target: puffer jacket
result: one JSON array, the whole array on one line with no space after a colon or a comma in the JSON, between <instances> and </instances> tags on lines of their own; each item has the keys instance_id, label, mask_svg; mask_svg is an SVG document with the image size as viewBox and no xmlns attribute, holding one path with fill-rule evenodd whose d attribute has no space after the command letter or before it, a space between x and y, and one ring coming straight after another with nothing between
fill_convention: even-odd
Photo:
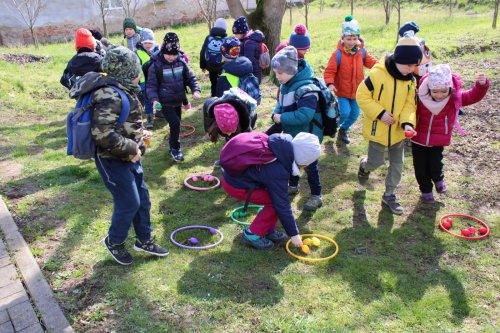
<instances>
[{"instance_id":1,"label":"puffer jacket","mask_svg":"<svg viewBox=\"0 0 500 333\"><path fill-rule=\"evenodd\" d=\"M412 73L404 76L397 70L392 54L381 59L370 71L366 79L359 85L356 96L357 102L364 114L363 125L363 135L366 139L383 145L388 147L400 142L405 138L404 133L404 125L408 124L415 128L416 116L416 90L415 92L416 83ZM384 111L392 114L395 120L394 125L388 125L382 122L380 119Z\"/></svg>"},{"instance_id":2,"label":"puffer jacket","mask_svg":"<svg viewBox=\"0 0 500 333\"><path fill-rule=\"evenodd\" d=\"M223 62L222 69L223 73L228 73L235 76L239 78L243 77L248 74L253 73L253 69L252 64L248 58L241 56L232 61ZM226 76L222 75L218 77L216 88L216 96L221 98L224 93L224 91L229 90L232 86L228 80Z\"/></svg>"},{"instance_id":3,"label":"puffer jacket","mask_svg":"<svg viewBox=\"0 0 500 333\"><path fill-rule=\"evenodd\" d=\"M80 77L84 75L89 72L101 72L102 70L101 65L103 58L101 55L88 48L84 47L78 50L76 55L71 58L66 67L60 80L60 83L67 88L70 89L72 84Z\"/></svg>"},{"instance_id":4,"label":"puffer jacket","mask_svg":"<svg viewBox=\"0 0 500 333\"><path fill-rule=\"evenodd\" d=\"M281 115L281 123L283 131L294 136L301 132L305 132L315 134L322 143L323 131L318 127L312 123L313 118L322 124L321 112L317 112L318 108L318 93L314 92L304 94L299 100L296 100L299 90L305 86L309 85L313 85L313 71L307 60L300 59L298 63L298 72L287 83L280 86L280 90L278 103L273 112Z\"/></svg>"},{"instance_id":5,"label":"puffer jacket","mask_svg":"<svg viewBox=\"0 0 500 333\"><path fill-rule=\"evenodd\" d=\"M489 79L484 86L476 82L472 89L461 92L462 84L460 77L453 72L452 77L453 86L452 93L449 100L443 109L437 114L433 114L420 100L417 107L417 123L416 127L417 135L412 138L412 142L424 146L446 146L450 145L454 125L460 106L467 106L478 102L484 97L488 90L490 83ZM428 89L427 81L428 75L426 74L420 81L420 89Z\"/></svg>"},{"instance_id":6,"label":"puffer jacket","mask_svg":"<svg viewBox=\"0 0 500 333\"><path fill-rule=\"evenodd\" d=\"M143 141L142 108L135 92L125 87L112 77L101 73L90 72L85 75L74 84L70 91L70 97L77 99L84 94L93 91L93 96L91 104L92 110L92 136L96 143L97 147L97 153L100 157L125 161L130 161L137 153L138 147L144 155L145 147ZM118 92L111 88L110 85L116 86L125 92L130 102L130 112L126 120L122 126L116 129L122 106L121 98Z\"/></svg>"},{"instance_id":7,"label":"puffer jacket","mask_svg":"<svg viewBox=\"0 0 500 333\"><path fill-rule=\"evenodd\" d=\"M241 40L241 48L240 55L248 58L252 63L253 69L253 73L256 77L260 77L262 70L259 65L260 55L260 43L265 42L265 37L261 31L257 30L248 32L246 36Z\"/></svg>"},{"instance_id":8,"label":"puffer jacket","mask_svg":"<svg viewBox=\"0 0 500 333\"><path fill-rule=\"evenodd\" d=\"M358 50L356 53L352 54L346 52L342 44L342 40L338 40L337 49L332 54L325 69L324 78L326 84L334 84L337 90L336 96L345 98L354 99L360 82L362 82L364 78L363 65L371 69L377 62L376 58L369 54L366 50L364 63L361 49L364 48L364 44L362 40L358 40ZM337 50L340 50L341 56L340 67L338 66L336 58Z\"/></svg>"}]
</instances>

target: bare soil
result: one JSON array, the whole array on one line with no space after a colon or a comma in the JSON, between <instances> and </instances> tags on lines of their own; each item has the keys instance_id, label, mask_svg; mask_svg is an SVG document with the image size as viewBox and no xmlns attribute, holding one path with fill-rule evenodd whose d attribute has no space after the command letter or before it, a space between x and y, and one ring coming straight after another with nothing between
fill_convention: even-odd
<instances>
[{"instance_id":1,"label":"bare soil","mask_svg":"<svg viewBox=\"0 0 500 333\"><path fill-rule=\"evenodd\" d=\"M7 62L18 64L23 64L35 62L47 62L52 60L52 58L51 57L47 57L29 54L16 54L7 53L3 54L0 54L0 59Z\"/></svg>"}]
</instances>

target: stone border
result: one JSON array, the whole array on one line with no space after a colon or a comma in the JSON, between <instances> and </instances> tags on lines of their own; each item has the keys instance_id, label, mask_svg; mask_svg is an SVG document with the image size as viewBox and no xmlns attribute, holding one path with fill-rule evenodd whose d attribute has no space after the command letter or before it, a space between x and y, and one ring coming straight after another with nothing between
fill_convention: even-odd
<instances>
[{"instance_id":1,"label":"stone border","mask_svg":"<svg viewBox=\"0 0 500 333\"><path fill-rule=\"evenodd\" d=\"M17 227L2 198L0 196L0 228L4 235L4 240L11 257L15 262L17 267L21 273L23 280L48 332L61 332L70 333L74 332L55 299L51 290L42 273Z\"/></svg>"}]
</instances>

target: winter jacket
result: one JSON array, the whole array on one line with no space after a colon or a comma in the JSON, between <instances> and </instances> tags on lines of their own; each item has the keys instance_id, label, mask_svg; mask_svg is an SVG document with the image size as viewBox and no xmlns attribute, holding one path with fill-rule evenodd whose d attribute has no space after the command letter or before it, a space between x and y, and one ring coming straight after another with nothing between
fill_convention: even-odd
<instances>
[{"instance_id":1,"label":"winter jacket","mask_svg":"<svg viewBox=\"0 0 500 333\"><path fill-rule=\"evenodd\" d=\"M76 55L71 58L66 67L60 80L60 83L67 88L70 89L72 85L76 80L79 77L89 72L101 72L102 70L101 65L103 58L102 56L92 50L84 47L79 49Z\"/></svg>"},{"instance_id":2,"label":"winter jacket","mask_svg":"<svg viewBox=\"0 0 500 333\"><path fill-rule=\"evenodd\" d=\"M273 112L281 115L281 123L283 131L294 136L301 132L306 132L314 134L318 137L321 143L323 137L323 130L312 123L313 117L322 125L322 118L320 112L317 112L318 106L318 94L313 92L306 93L298 100L295 99L300 95L301 88L313 84L313 71L310 65L303 58L298 61L298 73L290 79L287 83L280 86L280 90L278 103Z\"/></svg>"},{"instance_id":3,"label":"winter jacket","mask_svg":"<svg viewBox=\"0 0 500 333\"><path fill-rule=\"evenodd\" d=\"M472 89L465 91L461 91L462 85L460 78L457 74L452 74L453 87L451 96L448 102L442 110L437 114L433 114L420 100L417 107L417 122L416 129L417 135L411 139L413 143L425 146L446 146L450 145L454 125L460 106L467 106L479 102L485 95L488 90L490 83L489 79L484 86L476 82ZM420 81L421 88L428 87L426 83L428 75L426 74Z\"/></svg>"},{"instance_id":4,"label":"winter jacket","mask_svg":"<svg viewBox=\"0 0 500 333\"><path fill-rule=\"evenodd\" d=\"M211 28L209 35L208 34L205 39L200 52L200 69L208 69L209 71L213 71L207 67L207 62L205 56L206 51L210 36L211 37L219 37L222 39L226 37L227 37L226 30L216 27ZM221 68L214 68L215 71L219 72Z\"/></svg>"},{"instance_id":5,"label":"winter jacket","mask_svg":"<svg viewBox=\"0 0 500 333\"><path fill-rule=\"evenodd\" d=\"M248 58L242 56L235 59L234 61L224 62L222 68L222 73L227 73L231 74L240 78L248 74L253 72L252 64ZM229 90L232 86L231 84L225 76L219 76L217 81L216 92L216 96L219 97L223 96L224 91Z\"/></svg>"},{"instance_id":6,"label":"winter jacket","mask_svg":"<svg viewBox=\"0 0 500 333\"><path fill-rule=\"evenodd\" d=\"M405 138L404 133L404 125L408 124L415 128L415 115L416 111L415 92L416 82L411 74L404 76L397 70L392 54L381 59L370 71L366 79L359 85L356 96L357 102L365 116L363 120L363 135L366 139L389 147L400 142ZM380 120L384 111L392 114L395 120L395 124L391 125L387 125Z\"/></svg>"},{"instance_id":7,"label":"winter jacket","mask_svg":"<svg viewBox=\"0 0 500 333\"><path fill-rule=\"evenodd\" d=\"M97 147L97 153L100 157L125 161L130 161L137 153L138 146L143 155L146 150L143 141L142 113L139 101L135 92L123 86L111 76L100 73L90 72L84 76L74 84L70 91L70 96L77 99L82 95L88 92L93 92L92 104L92 136L96 143ZM122 104L121 98L118 92L108 86L113 85L124 91L128 98L130 103L130 112L124 124L120 127L116 128L117 123L121 112Z\"/></svg>"},{"instance_id":8,"label":"winter jacket","mask_svg":"<svg viewBox=\"0 0 500 333\"><path fill-rule=\"evenodd\" d=\"M277 159L270 163L259 165L249 167L241 177L233 177L222 169L224 180L232 186L241 189L254 189L252 188L266 189L270 196L275 210L287 235L291 237L298 234L298 229L294 218L292 212L290 201L288 195L288 185L289 179L292 173L292 164L294 160L293 148L291 143L292 137L286 134L274 134L269 137L269 144L270 148Z\"/></svg>"},{"instance_id":9,"label":"winter jacket","mask_svg":"<svg viewBox=\"0 0 500 333\"><path fill-rule=\"evenodd\" d=\"M338 40L337 49L332 54L325 69L324 76L325 83L328 85L332 84L337 88L336 96L345 98L354 99L360 82L363 81L364 77L363 67L372 68L377 63L377 59L371 55L366 50L364 62L361 49L365 46L362 41L358 41L358 50L356 53L352 54L346 52L342 44L342 40ZM337 50L340 50L341 54L340 68L337 63Z\"/></svg>"},{"instance_id":10,"label":"winter jacket","mask_svg":"<svg viewBox=\"0 0 500 333\"><path fill-rule=\"evenodd\" d=\"M251 61L253 68L253 73L256 77L260 77L262 70L259 65L260 53L260 43L265 41L265 36L259 31L251 31L246 34L244 38L240 40L241 44L240 55L246 57Z\"/></svg>"},{"instance_id":11,"label":"winter jacket","mask_svg":"<svg viewBox=\"0 0 500 333\"><path fill-rule=\"evenodd\" d=\"M150 67L148 73L148 78L146 84L147 95L151 103L158 101L163 105L180 106L185 98L186 100L186 91L185 87L189 86L193 94L195 91L202 92L196 78L192 71L180 56L172 63L168 62L160 52L157 56L153 56L154 62ZM162 70L163 75L161 82L158 82L156 72L157 68Z\"/></svg>"}]
</instances>

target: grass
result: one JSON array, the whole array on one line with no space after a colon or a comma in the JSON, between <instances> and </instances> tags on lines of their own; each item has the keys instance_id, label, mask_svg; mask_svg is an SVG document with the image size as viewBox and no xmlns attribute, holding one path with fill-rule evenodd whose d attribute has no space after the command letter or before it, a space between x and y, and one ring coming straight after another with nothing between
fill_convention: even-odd
<instances>
[{"instance_id":1,"label":"grass","mask_svg":"<svg viewBox=\"0 0 500 333\"><path fill-rule=\"evenodd\" d=\"M357 184L356 175L359 156L366 154L366 142L361 139L359 121L353 131L353 144L347 149L335 146L334 141L326 139L320 163L325 205L313 214L301 210L308 197L306 180L301 179L301 193L293 198L293 209L302 233L318 233L334 238L341 250L336 259L316 264L302 263L287 255L282 247L266 252L253 251L237 242L240 228L229 220L228 213L241 203L227 197L221 189L204 193L186 190L181 183L189 174L210 173L223 143L213 144L202 140L201 101L193 102L195 110L185 114L185 121L194 124L199 132L182 141L187 160L179 165L171 161L164 138L168 135L168 126L158 120L151 146L143 161L152 202L151 216L158 242L169 247L171 253L167 258L157 259L134 253L134 265L122 268L113 262L101 244L101 239L106 235L112 210L112 201L92 163L78 161L65 155L65 116L74 103L58 81L74 47L68 43L47 45L40 48L0 49L1 53L30 53L51 57L47 62L18 65L0 61L1 167L22 166L17 177L0 183L2 195L74 328L82 332L99 332L109 327L118 332L452 332L493 332L498 329L498 231L499 212L495 194L488 191L489 182L495 185L494 174L469 172L463 146L459 144L449 152L462 152L462 160L447 156L446 171L450 193L440 199L441 204L430 207L420 204L409 155L398 193L406 210L403 216L395 216L380 208L385 169L374 173L367 190ZM417 20L437 62L451 61L467 82L473 81L479 66L470 62L496 65L487 70L498 90L498 33L490 28L491 15L488 11L457 12L449 19L445 9L413 7L403 11L402 21ZM338 38L341 20L348 10L328 8L323 14L313 9L309 29L314 44L307 58L320 76ZM451 212L469 213L489 222L493 236L481 242L465 242L444 234L435 228L439 216ZM382 8L356 8L355 13L367 42L368 51L380 57L394 47L395 25L384 26ZM192 224L210 225L222 231L226 241L210 251L188 251L171 246L168 240L173 229ZM207 97L209 82L196 65L200 46L207 31L204 23L176 29ZM258 129L262 130L268 127L275 88L265 82L263 104L259 109ZM492 139L484 144L498 155L498 140ZM292 27L285 16L282 37L286 39ZM483 124L477 131L495 129L495 121ZM166 30L155 31L158 41ZM296 11L294 25L303 17ZM485 53L477 46L487 46Z\"/></svg>"}]
</instances>

